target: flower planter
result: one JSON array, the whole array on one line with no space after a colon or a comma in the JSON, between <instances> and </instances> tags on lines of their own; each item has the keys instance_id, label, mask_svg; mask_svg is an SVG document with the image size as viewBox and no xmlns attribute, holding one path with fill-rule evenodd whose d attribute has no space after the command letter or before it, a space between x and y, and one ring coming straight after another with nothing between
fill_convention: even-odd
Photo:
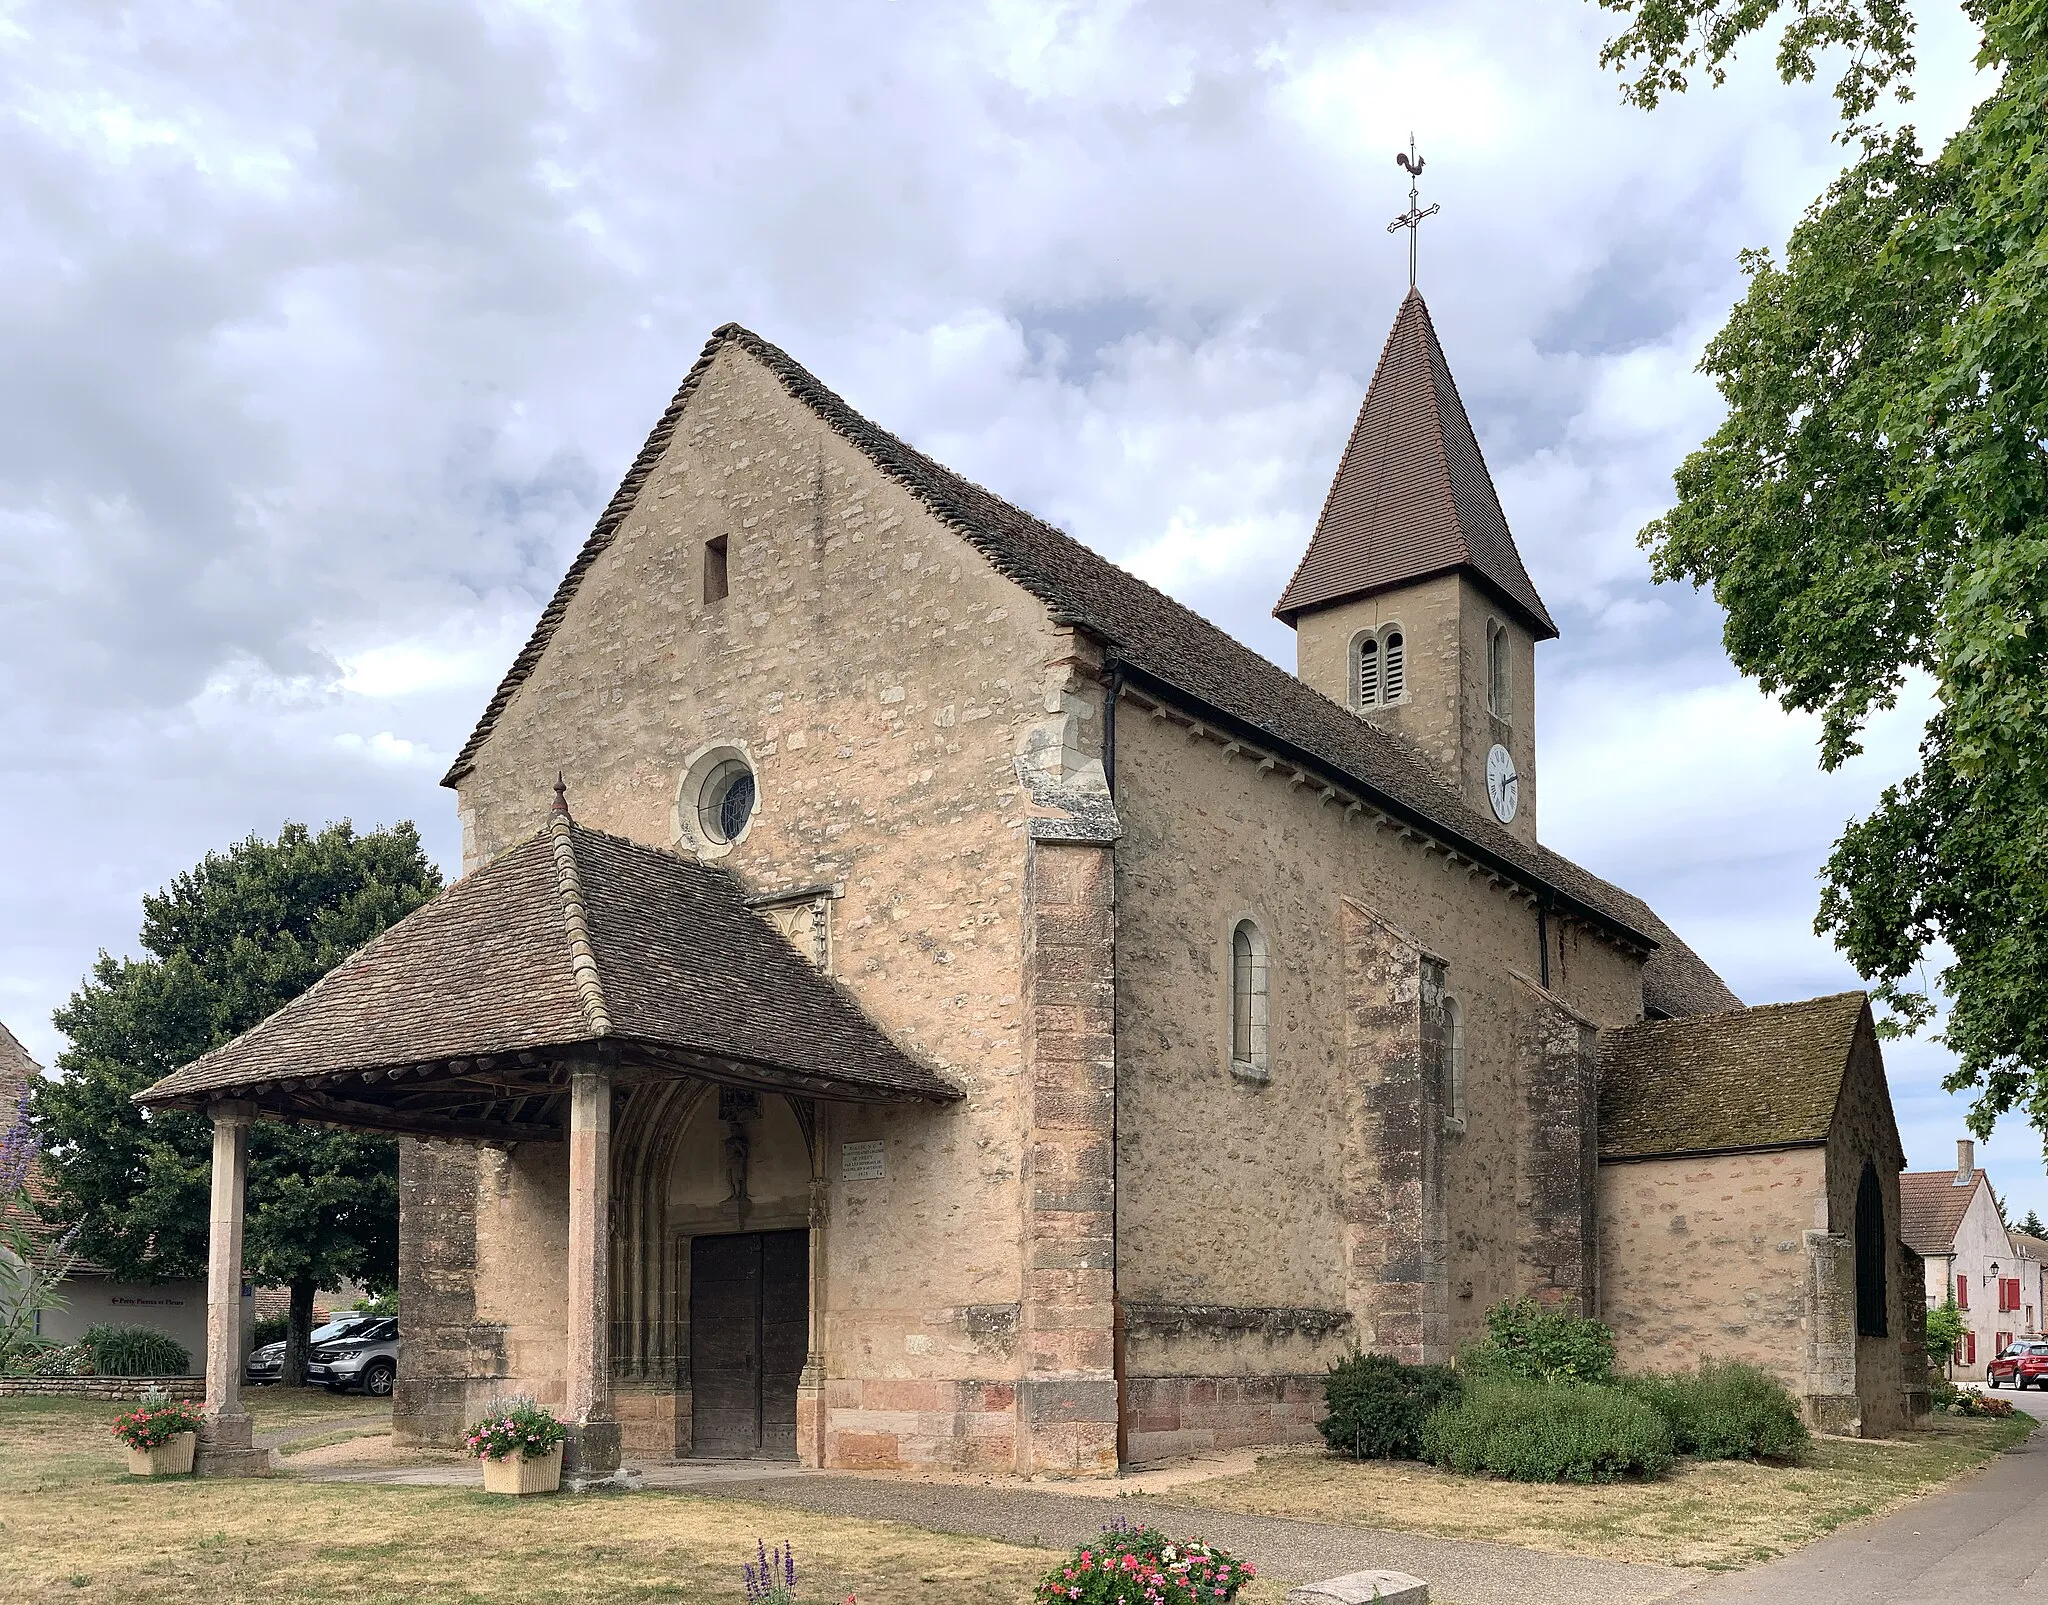
<instances>
[{"instance_id":1,"label":"flower planter","mask_svg":"<svg viewBox=\"0 0 2048 1605\"><path fill-rule=\"evenodd\" d=\"M531 1457L509 1455L501 1459L483 1458L484 1487L488 1493L521 1496L556 1492L560 1486L563 1446L558 1443L546 1453Z\"/></svg>"},{"instance_id":2,"label":"flower planter","mask_svg":"<svg viewBox=\"0 0 2048 1605\"><path fill-rule=\"evenodd\" d=\"M141 1476L189 1475L193 1470L197 1433L189 1431L175 1434L159 1446L146 1449L128 1448L129 1474Z\"/></svg>"}]
</instances>

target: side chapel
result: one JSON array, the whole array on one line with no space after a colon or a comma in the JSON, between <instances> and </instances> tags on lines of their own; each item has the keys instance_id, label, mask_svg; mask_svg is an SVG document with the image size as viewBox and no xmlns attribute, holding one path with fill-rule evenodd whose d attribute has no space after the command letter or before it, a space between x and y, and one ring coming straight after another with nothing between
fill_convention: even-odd
<instances>
[{"instance_id":1,"label":"side chapel","mask_svg":"<svg viewBox=\"0 0 2048 1605\"><path fill-rule=\"evenodd\" d=\"M1421 294L1404 299L1310 542L1275 611L1297 634L1294 675L1102 557L870 423L778 348L732 324L718 329L658 422L449 772L463 832L464 878L264 1024L143 1095L215 1113L215 1281L238 1275L241 1163L250 1119L317 1120L403 1134L401 1439L446 1445L492 1396L527 1391L572 1418L571 1468L597 1478L630 1458L783 1456L818 1465L1093 1473L1181 1452L1312 1436L1326 1363L1355 1344L1419 1361L1451 1358L1498 1300L1526 1295L1635 1327L1631 1298L1708 1302L1638 1364L1739 1351L1753 1313L1709 1273L1676 1290L1602 1257L1604 1196L1657 1258L1688 1190L1777 1169L1715 1170L1712 1120L1602 1156L1602 1056L1648 1023L1683 1050L1628 1048L1629 1073L1720 1086L1723 1041L1755 1058L1740 999L1645 904L1540 844L1535 653L1558 629L1522 563ZM1754 1259L1782 1339L1766 1352L1818 1418L1849 1430L1900 1416L1921 1295L1899 1243L1898 1140L1874 1044L1849 1008L1790 1135L1737 1113L1740 1140L1813 1149L1794 1201L1771 1220L1684 1239L1693 1269ZM231 1371L210 1392L207 1455L229 1470L248 1441ZM1603 1166L1650 1158L1670 1168L1600 1185Z\"/></svg>"}]
</instances>

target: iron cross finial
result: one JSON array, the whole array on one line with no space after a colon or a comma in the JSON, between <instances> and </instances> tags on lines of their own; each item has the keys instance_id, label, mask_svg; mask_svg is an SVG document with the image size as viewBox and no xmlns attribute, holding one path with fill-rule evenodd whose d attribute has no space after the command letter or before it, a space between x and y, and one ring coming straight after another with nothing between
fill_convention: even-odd
<instances>
[{"instance_id":1,"label":"iron cross finial","mask_svg":"<svg viewBox=\"0 0 2048 1605\"><path fill-rule=\"evenodd\" d=\"M1411 290L1415 288L1417 280L1417 245L1421 221L1440 212L1440 205L1435 203L1425 209L1419 209L1418 184L1426 162L1417 155L1414 136L1411 132L1408 152L1396 152L1395 161L1410 174L1409 209L1387 225L1389 234L1406 227L1409 231L1409 261Z\"/></svg>"}]
</instances>

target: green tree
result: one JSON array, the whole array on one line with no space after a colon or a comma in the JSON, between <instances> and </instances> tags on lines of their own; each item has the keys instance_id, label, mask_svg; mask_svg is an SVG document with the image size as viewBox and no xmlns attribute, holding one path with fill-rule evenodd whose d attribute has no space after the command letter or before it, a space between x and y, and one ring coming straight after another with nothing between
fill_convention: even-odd
<instances>
[{"instance_id":1,"label":"green tree","mask_svg":"<svg viewBox=\"0 0 2048 1605\"><path fill-rule=\"evenodd\" d=\"M1925 1323L1925 1340L1927 1357L1931 1366L1944 1367L1949 1363L1961 1342L1965 1329L1961 1314L1951 1296L1944 1304L1927 1312Z\"/></svg>"},{"instance_id":2,"label":"green tree","mask_svg":"<svg viewBox=\"0 0 2048 1605\"><path fill-rule=\"evenodd\" d=\"M2024 1235L2040 1238L2048 1235L2036 1210L2030 1209L2017 1228Z\"/></svg>"},{"instance_id":3,"label":"green tree","mask_svg":"<svg viewBox=\"0 0 2048 1605\"><path fill-rule=\"evenodd\" d=\"M273 843L254 836L206 859L143 903L142 959L99 958L87 980L54 1018L71 1043L58 1062L63 1074L39 1084L33 1105L52 1193L49 1216L79 1223L78 1251L123 1276L150 1281L199 1274L206 1264L211 1154L211 1125L198 1113L138 1110L132 1094L273 1013L357 948L432 897L441 883L410 822L359 837L345 821L315 834L288 822ZM291 1289L286 1376L301 1381L315 1289L349 1278L382 1288L396 1281L396 1146L389 1139L262 1121L251 1132L245 1254L252 1277Z\"/></svg>"},{"instance_id":4,"label":"green tree","mask_svg":"<svg viewBox=\"0 0 2048 1605\"><path fill-rule=\"evenodd\" d=\"M2003 75L1963 128L1930 160L1910 132L1852 131L1861 153L1794 229L1781 263L1765 250L1743 253L1749 289L1701 361L1728 401L1727 421L1676 473L1677 505L1643 531L1657 578L1710 586L1726 612L1725 642L1734 663L1790 708L1820 714L1822 765L1833 769L1856 752L1864 722L1922 676L1937 700L1914 770L1845 830L1828 862L1817 923L1874 986L1890 1030L1921 1028L1936 1012L1923 963L1944 948L1952 1090L1979 1088L1969 1122L1980 1135L2015 1107L2048 1130L2048 438L2048 0L1967 0L1984 38L1980 62ZM1605 59L1640 71L1624 93L1648 106L1703 62L1716 79L1739 40L1773 20L1781 0L1601 0L1632 19ZM1816 48L1845 45L1851 64L1836 91L1849 119L1867 112L1885 87L1905 94L1912 18L1899 0L1792 0L1779 66L1786 78L1811 77Z\"/></svg>"}]
</instances>

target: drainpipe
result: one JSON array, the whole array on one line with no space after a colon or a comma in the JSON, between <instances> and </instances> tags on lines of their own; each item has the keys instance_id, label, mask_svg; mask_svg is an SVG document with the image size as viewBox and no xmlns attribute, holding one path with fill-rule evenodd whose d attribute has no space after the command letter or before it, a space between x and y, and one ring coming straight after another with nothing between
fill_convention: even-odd
<instances>
[{"instance_id":1,"label":"drainpipe","mask_svg":"<svg viewBox=\"0 0 2048 1605\"><path fill-rule=\"evenodd\" d=\"M1119 1468L1128 1462L1126 1329L1119 1279L1120 1251L1119 1215L1120 1207L1120 1057L1116 1048L1117 907L1116 878L1118 848L1112 845L1112 989L1110 1002L1112 1042L1111 1133L1111 1218L1112 1356L1117 1418L1116 1453ZM1121 665L1112 660L1104 714L1104 778L1114 807L1117 712L1124 677Z\"/></svg>"},{"instance_id":2,"label":"drainpipe","mask_svg":"<svg viewBox=\"0 0 2048 1605\"><path fill-rule=\"evenodd\" d=\"M1537 910L1537 931L1539 942L1539 983L1546 991L1551 987L1549 930L1547 917L1551 899L1548 890L1539 895Z\"/></svg>"}]
</instances>

